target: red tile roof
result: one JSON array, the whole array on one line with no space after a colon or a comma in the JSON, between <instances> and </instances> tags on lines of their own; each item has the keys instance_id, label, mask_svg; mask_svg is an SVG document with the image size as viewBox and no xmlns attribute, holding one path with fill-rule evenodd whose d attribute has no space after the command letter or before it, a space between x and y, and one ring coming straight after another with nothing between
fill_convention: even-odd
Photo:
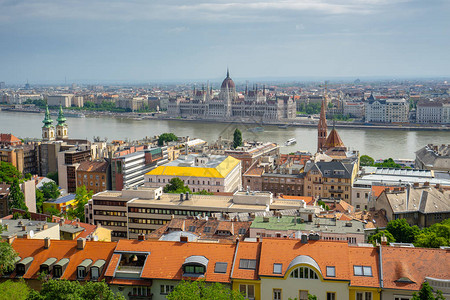
<instances>
[{"instance_id":1,"label":"red tile roof","mask_svg":"<svg viewBox=\"0 0 450 300\"><path fill-rule=\"evenodd\" d=\"M415 248L411 248L382 246L383 279L384 288L394 289L419 290L426 277L430 277L438 279L450 279L450 251L441 249ZM409 280L413 282L404 282Z\"/></svg>"},{"instance_id":2,"label":"red tile roof","mask_svg":"<svg viewBox=\"0 0 450 300\"><path fill-rule=\"evenodd\" d=\"M210 282L230 282L230 276L236 244L202 243L190 242L186 243L163 241L154 241L148 240L144 241L130 240L119 240L115 253L119 253L123 251L142 252L150 252L140 278L182 280L182 266L186 258L192 256L203 256L209 259L204 279ZM214 270L216 262L224 262L228 263L227 269L226 273L215 273ZM106 273L110 275L110 267Z\"/></svg>"},{"instance_id":3,"label":"red tile roof","mask_svg":"<svg viewBox=\"0 0 450 300\"><path fill-rule=\"evenodd\" d=\"M261 243L257 242L239 242L235 260L235 264L232 276L233 279L237 279L258 280L258 272L259 258L261 251ZM257 261L256 268L255 270L243 269L239 269L239 263L240 259L253 259Z\"/></svg>"},{"instance_id":4,"label":"red tile roof","mask_svg":"<svg viewBox=\"0 0 450 300\"><path fill-rule=\"evenodd\" d=\"M22 259L29 257L33 257L34 259L23 278L28 279L36 279L41 265L44 262L49 258L57 258L58 261L63 258L69 258L69 263L61 279L76 280L77 276L76 271L77 266L85 259L92 259L94 264L99 259L105 260L107 265L111 257L116 246L116 242L100 242L86 241L85 249L79 250L77 248L77 240L51 240L50 247L47 249L44 248L44 240L32 239L15 239L12 245L14 249ZM98 278L102 281L103 275ZM11 276L15 276L14 272ZM85 278L88 280L90 276Z\"/></svg>"},{"instance_id":5,"label":"red tile roof","mask_svg":"<svg viewBox=\"0 0 450 300\"><path fill-rule=\"evenodd\" d=\"M21 140L13 135L11 134L0 134L0 143L2 143L14 145L21 144Z\"/></svg>"}]
</instances>

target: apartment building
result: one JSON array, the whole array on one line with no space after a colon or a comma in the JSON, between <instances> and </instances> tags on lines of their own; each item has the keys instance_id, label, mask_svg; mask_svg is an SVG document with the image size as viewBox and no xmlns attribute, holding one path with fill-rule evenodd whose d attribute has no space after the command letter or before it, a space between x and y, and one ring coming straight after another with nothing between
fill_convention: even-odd
<instances>
[{"instance_id":1,"label":"apartment building","mask_svg":"<svg viewBox=\"0 0 450 300\"><path fill-rule=\"evenodd\" d=\"M78 146L58 153L58 180L59 186L63 189L67 190L68 193L75 193L77 186L77 179L76 172L81 162L85 161L89 161L91 158L91 152L90 145L80 145Z\"/></svg>"},{"instance_id":2,"label":"apartment building","mask_svg":"<svg viewBox=\"0 0 450 300\"><path fill-rule=\"evenodd\" d=\"M265 156L279 157L279 151L280 145L273 143L265 143L255 142L253 143L248 143L243 146L233 150L225 150L224 154L233 157L242 161L242 174L244 174L256 161Z\"/></svg>"},{"instance_id":3,"label":"apartment building","mask_svg":"<svg viewBox=\"0 0 450 300\"><path fill-rule=\"evenodd\" d=\"M365 122L368 123L372 122L389 123L404 123L408 122L409 118L409 103L404 99L380 99L372 97L365 103Z\"/></svg>"},{"instance_id":4,"label":"apartment building","mask_svg":"<svg viewBox=\"0 0 450 300\"><path fill-rule=\"evenodd\" d=\"M130 153L111 158L111 182L112 190L121 190L124 188L144 185L144 175L156 167L165 163L168 161L167 156L167 152L160 148L154 148L150 149L144 149L140 151Z\"/></svg>"},{"instance_id":5,"label":"apartment building","mask_svg":"<svg viewBox=\"0 0 450 300\"><path fill-rule=\"evenodd\" d=\"M110 165L108 161L102 160L104 161L85 161L81 162L76 171L77 188L84 185L88 191L93 191L94 194L107 190L111 189L110 169Z\"/></svg>"}]
</instances>

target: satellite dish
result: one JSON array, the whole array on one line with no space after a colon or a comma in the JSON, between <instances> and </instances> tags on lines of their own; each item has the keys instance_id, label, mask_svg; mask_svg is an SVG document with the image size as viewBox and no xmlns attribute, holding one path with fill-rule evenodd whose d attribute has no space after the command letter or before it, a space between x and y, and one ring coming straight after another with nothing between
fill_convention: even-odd
<instances>
[{"instance_id":1,"label":"satellite dish","mask_svg":"<svg viewBox=\"0 0 450 300\"><path fill-rule=\"evenodd\" d=\"M34 233L34 231L32 230L30 230L29 234L31 239L32 237L33 239Z\"/></svg>"}]
</instances>

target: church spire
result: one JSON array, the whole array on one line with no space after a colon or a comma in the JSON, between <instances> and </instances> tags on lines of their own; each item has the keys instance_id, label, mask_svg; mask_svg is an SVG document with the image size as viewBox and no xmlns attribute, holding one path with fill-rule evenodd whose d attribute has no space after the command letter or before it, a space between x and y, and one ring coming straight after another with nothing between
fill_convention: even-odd
<instances>
[{"instance_id":1,"label":"church spire","mask_svg":"<svg viewBox=\"0 0 450 300\"><path fill-rule=\"evenodd\" d=\"M57 125L60 126L67 125L65 124L66 120L66 119L63 113L62 107L60 104L59 114L57 120Z\"/></svg>"},{"instance_id":2,"label":"church spire","mask_svg":"<svg viewBox=\"0 0 450 300\"><path fill-rule=\"evenodd\" d=\"M321 110L320 115L320 117L318 125L318 144L317 151L325 150L324 147L326 143L327 136L327 132L326 111L326 96L324 96L322 100Z\"/></svg>"},{"instance_id":3,"label":"church spire","mask_svg":"<svg viewBox=\"0 0 450 300\"><path fill-rule=\"evenodd\" d=\"M46 104L46 108L44 120L42 121L44 124L43 128L44 127L47 128L52 127L53 120L51 119L48 107L48 104Z\"/></svg>"}]
</instances>

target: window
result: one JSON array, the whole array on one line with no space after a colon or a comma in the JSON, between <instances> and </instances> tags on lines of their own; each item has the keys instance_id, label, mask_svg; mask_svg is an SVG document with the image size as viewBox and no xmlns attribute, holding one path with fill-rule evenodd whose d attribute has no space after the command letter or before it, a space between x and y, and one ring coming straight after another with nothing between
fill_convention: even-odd
<instances>
[{"instance_id":1,"label":"window","mask_svg":"<svg viewBox=\"0 0 450 300\"><path fill-rule=\"evenodd\" d=\"M282 295L282 290L280 289L273 289L273 300L281 300L282 298L281 299Z\"/></svg>"},{"instance_id":2,"label":"window","mask_svg":"<svg viewBox=\"0 0 450 300\"><path fill-rule=\"evenodd\" d=\"M334 292L327 292L327 300L336 300L336 293Z\"/></svg>"},{"instance_id":3,"label":"window","mask_svg":"<svg viewBox=\"0 0 450 300\"><path fill-rule=\"evenodd\" d=\"M250 269L255 270L256 268L256 260L252 259L240 259L239 268L242 269Z\"/></svg>"},{"instance_id":4,"label":"window","mask_svg":"<svg viewBox=\"0 0 450 300\"><path fill-rule=\"evenodd\" d=\"M188 231L193 232L195 232L196 226L191 225L191 227L190 225Z\"/></svg>"},{"instance_id":5,"label":"window","mask_svg":"<svg viewBox=\"0 0 450 300\"><path fill-rule=\"evenodd\" d=\"M240 284L239 289L240 293L244 295L248 299L253 300L255 296L255 292L254 285L252 285Z\"/></svg>"},{"instance_id":6,"label":"window","mask_svg":"<svg viewBox=\"0 0 450 300\"><path fill-rule=\"evenodd\" d=\"M290 276L292 278L311 279L317 279L319 278L317 274L313 269L306 267L299 267L291 271Z\"/></svg>"},{"instance_id":7,"label":"window","mask_svg":"<svg viewBox=\"0 0 450 300\"><path fill-rule=\"evenodd\" d=\"M406 296L401 295L399 296L395 295L394 298L394 300L409 300L413 298L410 296L408 296L404 295Z\"/></svg>"},{"instance_id":8,"label":"window","mask_svg":"<svg viewBox=\"0 0 450 300\"><path fill-rule=\"evenodd\" d=\"M355 264L354 269L354 275L357 276L372 276L372 270L370 266L356 266Z\"/></svg>"},{"instance_id":9,"label":"window","mask_svg":"<svg viewBox=\"0 0 450 300\"><path fill-rule=\"evenodd\" d=\"M185 273L194 274L204 274L205 272L205 268L204 266L192 265L188 265L184 267L184 269Z\"/></svg>"},{"instance_id":10,"label":"window","mask_svg":"<svg viewBox=\"0 0 450 300\"><path fill-rule=\"evenodd\" d=\"M77 270L77 275L78 279L83 279L86 275L86 271L84 267L79 267Z\"/></svg>"},{"instance_id":11,"label":"window","mask_svg":"<svg viewBox=\"0 0 450 300\"><path fill-rule=\"evenodd\" d=\"M335 268L334 266L327 266L326 269L326 276L329 277L336 277Z\"/></svg>"},{"instance_id":12,"label":"window","mask_svg":"<svg viewBox=\"0 0 450 300\"><path fill-rule=\"evenodd\" d=\"M211 231L211 227L208 226L204 228L204 233L209 233Z\"/></svg>"},{"instance_id":13,"label":"window","mask_svg":"<svg viewBox=\"0 0 450 300\"><path fill-rule=\"evenodd\" d=\"M273 273L276 274L281 274L282 272L282 264L278 263L274 263L273 266Z\"/></svg>"},{"instance_id":14,"label":"window","mask_svg":"<svg viewBox=\"0 0 450 300\"><path fill-rule=\"evenodd\" d=\"M308 300L308 291L306 290L299 290L299 300Z\"/></svg>"},{"instance_id":15,"label":"window","mask_svg":"<svg viewBox=\"0 0 450 300\"><path fill-rule=\"evenodd\" d=\"M356 295L356 300L372 300L372 293L370 292L357 292Z\"/></svg>"},{"instance_id":16,"label":"window","mask_svg":"<svg viewBox=\"0 0 450 300\"><path fill-rule=\"evenodd\" d=\"M160 294L162 295L166 295L173 291L174 287L173 285L160 285Z\"/></svg>"},{"instance_id":17,"label":"window","mask_svg":"<svg viewBox=\"0 0 450 300\"><path fill-rule=\"evenodd\" d=\"M99 275L99 269L97 268L91 268L91 277L93 280L98 279Z\"/></svg>"}]
</instances>

